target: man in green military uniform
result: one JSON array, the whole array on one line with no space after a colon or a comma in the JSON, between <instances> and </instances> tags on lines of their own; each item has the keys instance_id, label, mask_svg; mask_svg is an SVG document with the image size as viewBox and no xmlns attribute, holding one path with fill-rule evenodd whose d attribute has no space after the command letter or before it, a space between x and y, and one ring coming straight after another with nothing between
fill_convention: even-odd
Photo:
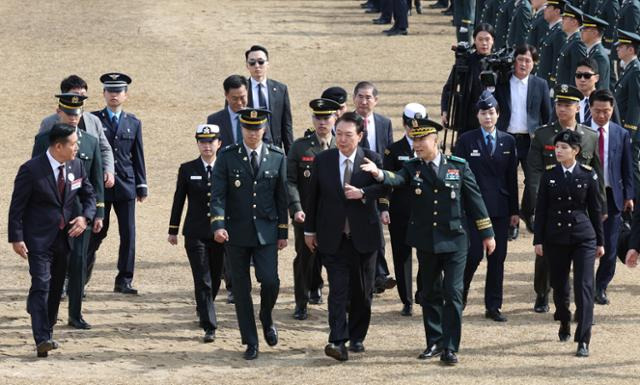
<instances>
[{"instance_id":1,"label":"man in green military uniform","mask_svg":"<svg viewBox=\"0 0 640 385\"><path fill-rule=\"evenodd\" d=\"M311 179L312 165L316 155L324 150L335 147L335 140L331 132L336 120L336 111L340 108L340 104L332 100L320 98L312 100L309 105L312 110L312 121L314 131L305 137L297 139L290 148L287 158L287 182L289 202L289 209L294 229L296 255L293 262L294 278L294 292L296 305L293 317L299 320L307 319L308 315L307 308L309 301L309 293L312 288L314 270L317 253L313 253L305 244L304 235L304 225L309 183Z\"/></svg>"},{"instance_id":2,"label":"man in green military uniform","mask_svg":"<svg viewBox=\"0 0 640 385\"><path fill-rule=\"evenodd\" d=\"M379 170L374 163L368 161L360 167L369 172L378 180L389 186L408 186L411 197L411 211L407 233L407 244L417 249L420 273L424 288L423 301L423 318L428 348L417 358L426 359L441 355L441 361L448 365L455 365L458 361L456 354L459 348L461 334L463 281L468 245L467 236L463 226L462 201L467 216L473 220L488 254L494 253L495 245L494 234L489 216L474 176L465 160L454 156L445 156L440 152L438 133L442 126L427 119L413 119L411 133L417 157L404 163L403 168L396 172Z\"/></svg>"},{"instance_id":3,"label":"man in green military uniform","mask_svg":"<svg viewBox=\"0 0 640 385\"><path fill-rule=\"evenodd\" d=\"M512 5L513 9L510 22L509 22L506 35L506 47L511 48L527 43L527 36L532 24L532 7L529 0L514 0Z\"/></svg>"},{"instance_id":4,"label":"man in green military uniform","mask_svg":"<svg viewBox=\"0 0 640 385\"><path fill-rule=\"evenodd\" d=\"M590 3L596 3L598 4L591 5L588 11L584 10L585 13L587 13L607 22L608 26L604 30L602 44L605 49L606 54L609 56L610 68L610 83L609 81L610 90L613 91L617 80L617 73L616 68L618 60L616 52L614 48L614 43L617 38L617 26L620 13L621 2L618 0L589 0ZM595 6L595 11L593 10Z\"/></svg>"},{"instance_id":5,"label":"man in green military uniform","mask_svg":"<svg viewBox=\"0 0 640 385\"><path fill-rule=\"evenodd\" d=\"M69 281L67 290L69 303L68 310L68 325L78 329L91 329L91 325L85 321L82 315L82 299L87 271L87 253L91 231L98 232L102 229L104 214L104 180L102 166L102 159L98 138L79 129L78 125L82 116L84 100L88 97L79 94L71 93L64 93L55 96L59 99L57 111L60 122L76 127L78 138L78 147L77 158L81 160L96 194L96 213L92 226L87 227L82 235L73 239L73 244L68 265L68 273ZM40 132L36 137L32 153L32 157L45 153L49 146L49 130ZM81 210L80 204L78 200L76 209Z\"/></svg>"},{"instance_id":6,"label":"man in green military uniform","mask_svg":"<svg viewBox=\"0 0 640 385\"><path fill-rule=\"evenodd\" d=\"M580 133L582 139L580 152L576 159L582 164L589 165L596 171L600 185L601 202L605 202L602 168L602 162L599 156L598 133L586 126L577 123L576 118L580 101L583 97L582 93L575 87L566 84L562 84L555 87L554 91L555 97L555 109L558 121L541 127L534 132L529 153L527 158L528 174L526 189L528 189L531 200L529 207L535 207L538 187L544 170L553 167L557 164L553 139L561 131L567 129ZM550 289L549 272L547 261L542 257L536 256L535 264L534 287L537 296L534 306L534 311L540 313L549 312L548 297Z\"/></svg>"},{"instance_id":7,"label":"man in green military uniform","mask_svg":"<svg viewBox=\"0 0 640 385\"><path fill-rule=\"evenodd\" d=\"M566 84L575 85L575 78L574 76L577 65L580 61L586 58L587 52L585 44L582 42L580 32L583 16L581 11L567 2L562 15L562 28L568 38L560 50L555 66L552 77L550 79L553 84Z\"/></svg>"},{"instance_id":8,"label":"man in green military uniform","mask_svg":"<svg viewBox=\"0 0 640 385\"><path fill-rule=\"evenodd\" d=\"M550 88L554 87L549 78L555 75L554 71L556 62L561 49L566 40L566 36L562 29L562 13L565 1L563 0L549 0L544 10L544 18L548 24L549 31L543 39L541 43L540 52L540 58L536 75L550 82Z\"/></svg>"},{"instance_id":9,"label":"man in green military uniform","mask_svg":"<svg viewBox=\"0 0 640 385\"><path fill-rule=\"evenodd\" d=\"M211 205L211 223L215 241L224 244L230 267L236 311L243 344L248 345L243 357L249 361L258 357L258 340L251 294L250 261L254 262L256 278L261 284L260 318L266 343L271 346L278 344L278 333L272 318L272 311L277 299L280 284L277 267L277 252L287 246L288 232L286 176L286 162L284 151L278 147L263 143L262 139L268 123L269 110L249 108L239 111L243 142L230 145L221 150L213 170Z\"/></svg>"},{"instance_id":10,"label":"man in green military uniform","mask_svg":"<svg viewBox=\"0 0 640 385\"><path fill-rule=\"evenodd\" d=\"M640 63L637 57L638 50L640 49L640 36L634 33L618 29L618 44L616 47L617 54L623 63L623 70L619 80L616 84L614 94L619 112L622 126L629 131L632 141L632 153L634 164L634 181L636 196L640 196L640 170L638 166L640 147L640 140L637 129L640 124Z\"/></svg>"},{"instance_id":11,"label":"man in green military uniform","mask_svg":"<svg viewBox=\"0 0 640 385\"><path fill-rule=\"evenodd\" d=\"M532 18L531 27L528 33L527 39L527 43L535 47L540 52L542 41L549 30L549 25L544 17L544 10L545 0L532 0L531 3L533 13Z\"/></svg>"},{"instance_id":12,"label":"man in green military uniform","mask_svg":"<svg viewBox=\"0 0 640 385\"><path fill-rule=\"evenodd\" d=\"M453 0L453 22L456 29L457 42L465 41L463 42L470 42L471 37L473 34L473 30L475 15L475 0Z\"/></svg>"},{"instance_id":13,"label":"man in green military uniform","mask_svg":"<svg viewBox=\"0 0 640 385\"><path fill-rule=\"evenodd\" d=\"M608 52L604 47L602 43L603 34L608 25L606 21L584 13L582 28L580 32L581 38L585 45L587 50L587 57L594 60L597 63L599 79L596 85L597 89L609 89L611 78L610 70L611 66Z\"/></svg>"}]
</instances>

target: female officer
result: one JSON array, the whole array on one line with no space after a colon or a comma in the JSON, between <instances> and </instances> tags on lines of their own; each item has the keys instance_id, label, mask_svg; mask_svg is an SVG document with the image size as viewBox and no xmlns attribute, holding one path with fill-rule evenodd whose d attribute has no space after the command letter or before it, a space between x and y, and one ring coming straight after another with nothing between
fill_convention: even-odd
<instances>
[{"instance_id":1,"label":"female officer","mask_svg":"<svg viewBox=\"0 0 640 385\"><path fill-rule=\"evenodd\" d=\"M199 125L195 135L200 156L194 160L182 164L179 169L176 188L174 196L169 229L168 243L176 246L178 242L177 236L185 198L188 198L188 207L183 229L183 234L185 238L185 247L193 275L197 310L200 320L200 326L205 330L204 343L214 342L217 325L214 303L220 284L224 250L223 245L214 241L210 223L211 175L217 152L221 144L219 127L215 125Z\"/></svg>"},{"instance_id":2,"label":"female officer","mask_svg":"<svg viewBox=\"0 0 640 385\"><path fill-rule=\"evenodd\" d=\"M589 166L577 163L576 156L580 152L581 135L575 131L565 130L555 136L554 141L556 158L559 164L548 166L542 177L538 191L534 229L534 245L536 254L547 258L550 271L550 278L556 310L553 318L560 321L561 325L558 333L560 341L567 341L571 335L570 326L571 314L569 308L569 273L573 262L575 301L578 324L574 338L578 345L576 356L586 358L589 354L588 346L590 341L593 316L593 302L594 290L593 285L595 260L604 254L601 215L601 206L599 198L599 187L595 171Z\"/></svg>"}]
</instances>

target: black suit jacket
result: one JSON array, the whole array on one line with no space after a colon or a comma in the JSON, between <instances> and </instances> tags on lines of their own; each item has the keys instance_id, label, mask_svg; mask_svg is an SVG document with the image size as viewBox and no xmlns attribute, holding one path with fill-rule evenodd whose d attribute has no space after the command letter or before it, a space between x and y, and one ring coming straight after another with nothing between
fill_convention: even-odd
<instances>
[{"instance_id":1,"label":"black suit jacket","mask_svg":"<svg viewBox=\"0 0 640 385\"><path fill-rule=\"evenodd\" d=\"M312 168L305 223L305 232L316 233L320 252L328 254L335 254L339 247L342 238L346 217L349 221L353 244L358 252L363 253L377 251L382 245L379 216L376 203L377 199L385 196L387 188L375 181L371 174L359 169L365 156L382 169L382 164L380 156L372 151L358 147L354 162L352 175L350 184L364 190L365 194L363 200L346 200L339 169L339 149L330 149L322 152L315 157Z\"/></svg>"},{"instance_id":2,"label":"black suit jacket","mask_svg":"<svg viewBox=\"0 0 640 385\"><path fill-rule=\"evenodd\" d=\"M376 143L376 151L380 156L384 156L384 152L393 142L393 133L392 124L390 119L382 115L373 112L374 123L375 127ZM370 149L367 137L367 133L364 134L360 144L364 149Z\"/></svg>"},{"instance_id":3,"label":"black suit jacket","mask_svg":"<svg viewBox=\"0 0 640 385\"><path fill-rule=\"evenodd\" d=\"M526 105L527 107L527 127L531 135L536 128L551 122L552 116L552 109L548 84L544 79L534 75L530 75L528 80ZM500 114L496 127L501 130L507 131L511 116L511 99L510 80L507 83L497 85L494 95L498 102L500 110Z\"/></svg>"},{"instance_id":4,"label":"black suit jacket","mask_svg":"<svg viewBox=\"0 0 640 385\"><path fill-rule=\"evenodd\" d=\"M202 159L199 157L194 160L181 164L178 174L176 188L174 196L169 227L169 234L176 235L178 232L185 200L188 198L188 205L182 233L185 237L203 239L213 239L213 234L210 224L210 213L211 185L207 178L207 174Z\"/></svg>"},{"instance_id":5,"label":"black suit jacket","mask_svg":"<svg viewBox=\"0 0 640 385\"><path fill-rule=\"evenodd\" d=\"M213 124L217 125L220 129L221 137L221 145L220 149L235 143L233 133L233 126L231 122L231 118L226 105L224 108L212 114L207 117L207 124Z\"/></svg>"},{"instance_id":6,"label":"black suit jacket","mask_svg":"<svg viewBox=\"0 0 640 385\"><path fill-rule=\"evenodd\" d=\"M271 79L267 79L267 85L269 109L271 113L269 120L270 127L269 134L264 136L270 139L270 143L283 148L287 154L293 142L292 119L288 90L287 86L280 82ZM258 107L253 105L253 93L250 77L247 84L248 94L248 107Z\"/></svg>"},{"instance_id":7,"label":"black suit jacket","mask_svg":"<svg viewBox=\"0 0 640 385\"><path fill-rule=\"evenodd\" d=\"M482 129L478 129L464 133L456 142L455 151L456 156L466 159L476 179L490 217L504 217L518 214L518 197L517 166L518 162L515 139L510 135L500 131L496 131L496 141L493 156L490 155L485 143Z\"/></svg>"},{"instance_id":8,"label":"black suit jacket","mask_svg":"<svg viewBox=\"0 0 640 385\"><path fill-rule=\"evenodd\" d=\"M406 137L405 135L403 138L393 143L385 150L385 154L383 160L383 168L394 172L401 170L406 162L414 157L414 152ZM392 221L398 220L407 222L410 215L410 193L406 186L399 186L393 188L390 194L389 210L391 215Z\"/></svg>"},{"instance_id":9,"label":"black suit jacket","mask_svg":"<svg viewBox=\"0 0 640 385\"><path fill-rule=\"evenodd\" d=\"M84 216L89 221L94 218L96 210L96 203L94 191L80 159L76 159L66 162L66 171L64 200L58 192L56 179L46 154L42 154L24 163L20 168L16 177L9 212L8 237L10 242L16 242L25 241L27 248L31 251L45 252L50 248L57 236L62 215L66 225L72 219L75 203L75 198L79 197L82 208L80 215Z\"/></svg>"}]
</instances>

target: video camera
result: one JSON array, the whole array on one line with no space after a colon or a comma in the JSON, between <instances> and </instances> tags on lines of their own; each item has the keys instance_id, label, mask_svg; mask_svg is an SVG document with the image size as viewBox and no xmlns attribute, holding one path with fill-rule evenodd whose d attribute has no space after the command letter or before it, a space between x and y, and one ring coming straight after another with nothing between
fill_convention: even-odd
<instances>
[{"instance_id":1,"label":"video camera","mask_svg":"<svg viewBox=\"0 0 640 385\"><path fill-rule=\"evenodd\" d=\"M482 71L480 74L480 81L483 87L493 92L498 84L503 84L507 82L513 69L514 57L514 49L506 47L481 59Z\"/></svg>"}]
</instances>

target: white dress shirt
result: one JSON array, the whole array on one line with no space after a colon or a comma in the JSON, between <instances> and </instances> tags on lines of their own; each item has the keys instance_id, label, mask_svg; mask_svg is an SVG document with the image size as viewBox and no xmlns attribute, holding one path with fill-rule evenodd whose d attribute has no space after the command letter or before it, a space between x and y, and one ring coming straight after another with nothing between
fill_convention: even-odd
<instances>
[{"instance_id":1,"label":"white dress shirt","mask_svg":"<svg viewBox=\"0 0 640 385\"><path fill-rule=\"evenodd\" d=\"M578 162L574 161L573 165L568 168L565 168L564 165L562 166L563 170L563 174L566 174L566 171L570 171L568 172L573 173L573 171Z\"/></svg>"},{"instance_id":2,"label":"white dress shirt","mask_svg":"<svg viewBox=\"0 0 640 385\"><path fill-rule=\"evenodd\" d=\"M508 130L507 131L512 134L528 134L529 132L527 125L527 95L529 75L523 79L520 79L513 74L510 79L510 90L511 112Z\"/></svg>"},{"instance_id":3,"label":"white dress shirt","mask_svg":"<svg viewBox=\"0 0 640 385\"><path fill-rule=\"evenodd\" d=\"M233 111L228 105L227 108L230 117L232 134L234 141L234 143L238 143L239 140L243 138L237 138L237 127L239 123L238 118L238 114Z\"/></svg>"},{"instance_id":4,"label":"white dress shirt","mask_svg":"<svg viewBox=\"0 0 640 385\"><path fill-rule=\"evenodd\" d=\"M59 166L64 166L64 163L62 163L58 162L50 153L47 149L46 154L48 159L51 166L56 184L57 186L57 182L59 175ZM63 176L65 179L65 184L66 182L66 168L67 167L63 168Z\"/></svg>"},{"instance_id":5,"label":"white dress shirt","mask_svg":"<svg viewBox=\"0 0 640 385\"><path fill-rule=\"evenodd\" d=\"M267 84L267 80L266 78L261 82L256 81L254 78L250 78L252 90L253 108L260 108L259 97L259 93L258 95L259 89L258 84L262 84L263 94L266 104L265 108L270 109L269 98Z\"/></svg>"},{"instance_id":6,"label":"white dress shirt","mask_svg":"<svg viewBox=\"0 0 640 385\"><path fill-rule=\"evenodd\" d=\"M346 159L350 160L350 166L352 174L353 176L353 170L356 152L358 152L356 148L351 155L347 157L343 153L339 151L339 165L340 179L343 186L344 184L344 175L346 164Z\"/></svg>"},{"instance_id":7,"label":"white dress shirt","mask_svg":"<svg viewBox=\"0 0 640 385\"><path fill-rule=\"evenodd\" d=\"M210 164L208 163L201 157L201 160L203 164L205 171L207 166L211 166L212 170L213 169L215 162L215 158ZM258 154L259 156L259 153Z\"/></svg>"},{"instance_id":8,"label":"white dress shirt","mask_svg":"<svg viewBox=\"0 0 640 385\"><path fill-rule=\"evenodd\" d=\"M603 126L604 132L604 159L601 159L604 177L605 187L610 187L610 181L608 164L609 158L608 160L609 138L609 121ZM600 135L599 127L592 119L591 123L591 127Z\"/></svg>"}]
</instances>

